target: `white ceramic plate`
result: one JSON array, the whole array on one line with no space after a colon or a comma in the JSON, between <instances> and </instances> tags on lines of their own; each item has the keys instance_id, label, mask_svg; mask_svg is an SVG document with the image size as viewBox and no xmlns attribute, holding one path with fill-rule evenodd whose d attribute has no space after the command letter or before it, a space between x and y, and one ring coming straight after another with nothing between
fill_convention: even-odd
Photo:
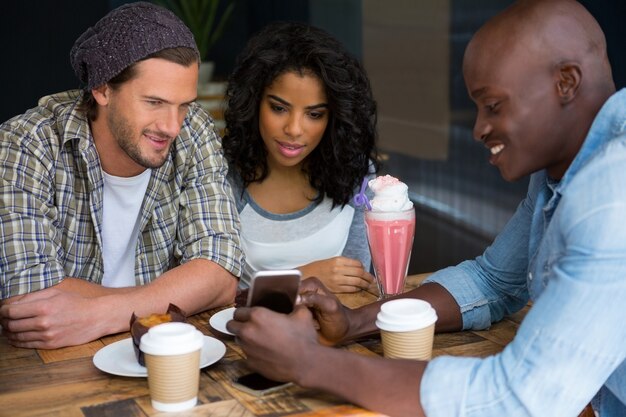
<instances>
[{"instance_id":1,"label":"white ceramic plate","mask_svg":"<svg viewBox=\"0 0 626 417\"><path fill-rule=\"evenodd\" d=\"M236 308L232 306L231 308L225 309L213 314L209 320L209 324L215 329L225 334L232 335L234 334L230 332L226 329L226 323L233 319L233 315Z\"/></svg>"},{"instance_id":2,"label":"white ceramic plate","mask_svg":"<svg viewBox=\"0 0 626 417\"><path fill-rule=\"evenodd\" d=\"M94 365L99 369L105 372L116 375L132 377L147 377L147 369L138 363L135 355L131 337L106 346L101 349L94 355L93 360ZM221 341L209 336L204 336L204 343L201 352L200 369L216 362L224 356L226 349L225 345Z\"/></svg>"}]
</instances>

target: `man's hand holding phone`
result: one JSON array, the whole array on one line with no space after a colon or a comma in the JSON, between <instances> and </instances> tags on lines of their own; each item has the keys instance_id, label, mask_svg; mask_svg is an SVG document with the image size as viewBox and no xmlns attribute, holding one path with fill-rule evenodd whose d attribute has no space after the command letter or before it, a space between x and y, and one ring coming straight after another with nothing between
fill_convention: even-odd
<instances>
[{"instance_id":1,"label":"man's hand holding phone","mask_svg":"<svg viewBox=\"0 0 626 417\"><path fill-rule=\"evenodd\" d=\"M246 303L246 307L264 307L278 313L288 314L293 311L298 292L301 276L300 270L282 270L278 271L259 271L253 275ZM267 378L255 372L238 377L232 381L232 386L250 394L260 396L276 391L290 385L290 383L277 381ZM252 311L246 310L243 314L235 312L235 319L246 317L231 328L228 324L227 326L235 335L240 336L237 330L242 328L242 322L254 327L250 332L258 333L262 337L268 337L264 330L254 325L254 320L251 316ZM273 314L268 312L259 312L261 317ZM243 349L246 344L240 339ZM249 355L249 363L251 358ZM254 369L254 361L252 364Z\"/></svg>"}]
</instances>

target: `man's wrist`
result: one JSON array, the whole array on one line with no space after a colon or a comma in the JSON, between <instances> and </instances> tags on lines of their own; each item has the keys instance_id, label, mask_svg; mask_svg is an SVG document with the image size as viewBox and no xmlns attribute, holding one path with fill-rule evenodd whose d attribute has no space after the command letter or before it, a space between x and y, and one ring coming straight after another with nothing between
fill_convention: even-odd
<instances>
[{"instance_id":1,"label":"man's wrist","mask_svg":"<svg viewBox=\"0 0 626 417\"><path fill-rule=\"evenodd\" d=\"M132 313L132 308L127 308L133 304L131 303L128 304L121 300L129 299L123 294L109 294L92 298L94 320L101 321L101 330L103 335L115 334L120 332L129 331L130 327L130 321Z\"/></svg>"},{"instance_id":2,"label":"man's wrist","mask_svg":"<svg viewBox=\"0 0 626 417\"><path fill-rule=\"evenodd\" d=\"M295 382L300 386L306 388L313 388L320 389L324 385L323 381L328 378L329 372L328 368L329 364L328 357L336 348L324 346L320 344L311 344L309 349L305 352L301 352L301 354L297 360L297 373Z\"/></svg>"},{"instance_id":3,"label":"man's wrist","mask_svg":"<svg viewBox=\"0 0 626 417\"><path fill-rule=\"evenodd\" d=\"M343 340L344 342L356 339L365 336L376 333L377 329L375 323L376 316L380 308L380 303L373 303L356 309L352 309L346 308L346 313L348 324L348 330L346 335Z\"/></svg>"}]
</instances>

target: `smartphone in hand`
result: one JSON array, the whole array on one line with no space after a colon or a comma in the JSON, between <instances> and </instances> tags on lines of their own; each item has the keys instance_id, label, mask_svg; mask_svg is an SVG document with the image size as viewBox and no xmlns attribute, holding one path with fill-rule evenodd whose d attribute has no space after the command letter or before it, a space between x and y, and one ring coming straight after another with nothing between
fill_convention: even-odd
<instances>
[{"instance_id":1,"label":"smartphone in hand","mask_svg":"<svg viewBox=\"0 0 626 417\"><path fill-rule=\"evenodd\" d=\"M242 391L256 396L260 396L271 393L291 385L292 383L275 381L267 378L258 373L255 372L246 374L235 379L231 382L232 386Z\"/></svg>"},{"instance_id":2,"label":"smartphone in hand","mask_svg":"<svg viewBox=\"0 0 626 417\"><path fill-rule=\"evenodd\" d=\"M254 274L252 278L247 300L247 307L260 306L265 307L277 312L287 314L292 313L295 303L301 278L301 272L298 270L274 270L272 271L259 271Z\"/></svg>"}]
</instances>

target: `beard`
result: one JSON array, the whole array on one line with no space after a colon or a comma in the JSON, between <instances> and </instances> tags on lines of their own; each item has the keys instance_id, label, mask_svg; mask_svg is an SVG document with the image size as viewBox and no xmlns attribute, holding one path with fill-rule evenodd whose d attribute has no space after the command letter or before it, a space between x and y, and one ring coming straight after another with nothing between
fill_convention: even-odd
<instances>
[{"instance_id":1,"label":"beard","mask_svg":"<svg viewBox=\"0 0 626 417\"><path fill-rule=\"evenodd\" d=\"M171 143L163 152L157 153L151 156L142 151L140 144L141 139L133 140L134 135L133 132L134 130L132 124L113 106L108 115L107 120L109 128L119 147L136 163L145 168L154 169L161 167L166 161L171 147ZM170 140L172 138L160 132L156 132L145 129L141 131L141 135L148 134L164 139Z\"/></svg>"}]
</instances>

